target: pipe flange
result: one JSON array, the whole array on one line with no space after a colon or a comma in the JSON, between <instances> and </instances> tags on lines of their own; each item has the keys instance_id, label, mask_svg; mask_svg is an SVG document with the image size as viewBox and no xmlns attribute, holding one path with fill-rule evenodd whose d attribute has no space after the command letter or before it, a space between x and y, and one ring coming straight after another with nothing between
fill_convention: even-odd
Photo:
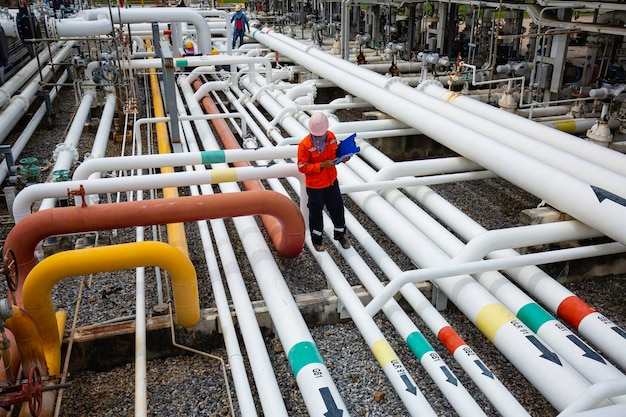
<instances>
[{"instance_id":1,"label":"pipe flange","mask_svg":"<svg viewBox=\"0 0 626 417\"><path fill-rule=\"evenodd\" d=\"M432 85L443 88L443 84L439 81L435 79L428 79L419 83L415 88L416 90L420 91L422 90L428 86Z\"/></svg>"},{"instance_id":2,"label":"pipe flange","mask_svg":"<svg viewBox=\"0 0 626 417\"><path fill-rule=\"evenodd\" d=\"M71 153L72 155L72 162L74 162L78 161L79 155L77 149L65 143L61 143L56 145L56 147L53 153L53 159L56 161L58 157L61 152Z\"/></svg>"},{"instance_id":3,"label":"pipe flange","mask_svg":"<svg viewBox=\"0 0 626 417\"><path fill-rule=\"evenodd\" d=\"M276 126L272 126L266 130L266 136L270 137L272 133L272 132L276 131L276 132L280 133L280 131Z\"/></svg>"},{"instance_id":4,"label":"pipe flange","mask_svg":"<svg viewBox=\"0 0 626 417\"><path fill-rule=\"evenodd\" d=\"M406 84L408 85L406 81L399 77L392 77L388 79L383 86L384 89L388 89L389 86L395 83L401 83Z\"/></svg>"},{"instance_id":5,"label":"pipe flange","mask_svg":"<svg viewBox=\"0 0 626 417\"><path fill-rule=\"evenodd\" d=\"M58 36L56 28L56 19L45 14L44 19L44 26L48 38L57 38Z\"/></svg>"}]
</instances>

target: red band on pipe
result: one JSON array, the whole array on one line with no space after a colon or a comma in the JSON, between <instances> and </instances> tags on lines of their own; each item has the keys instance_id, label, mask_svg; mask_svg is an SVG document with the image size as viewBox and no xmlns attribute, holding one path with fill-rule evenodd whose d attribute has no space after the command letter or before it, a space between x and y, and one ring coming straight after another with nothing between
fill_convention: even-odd
<instances>
[{"instance_id":1,"label":"red band on pipe","mask_svg":"<svg viewBox=\"0 0 626 417\"><path fill-rule=\"evenodd\" d=\"M172 31L170 30L164 30L163 33L165 35L171 35L172 33Z\"/></svg>"},{"instance_id":2,"label":"red band on pipe","mask_svg":"<svg viewBox=\"0 0 626 417\"><path fill-rule=\"evenodd\" d=\"M452 355L459 346L466 344L463 339L459 336L453 328L449 326L445 326L438 333L438 338L443 344Z\"/></svg>"},{"instance_id":3,"label":"red band on pipe","mask_svg":"<svg viewBox=\"0 0 626 417\"><path fill-rule=\"evenodd\" d=\"M573 295L564 299L560 304L557 310L557 314L578 331L579 323L588 315L597 311L591 307L579 298Z\"/></svg>"}]
</instances>

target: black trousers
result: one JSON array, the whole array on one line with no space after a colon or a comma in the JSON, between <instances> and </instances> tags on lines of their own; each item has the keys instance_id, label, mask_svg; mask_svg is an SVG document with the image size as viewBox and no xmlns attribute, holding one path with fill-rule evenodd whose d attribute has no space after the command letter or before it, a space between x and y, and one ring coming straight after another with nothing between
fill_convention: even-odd
<instances>
[{"instance_id":1,"label":"black trousers","mask_svg":"<svg viewBox=\"0 0 626 417\"><path fill-rule=\"evenodd\" d=\"M326 206L334 226L334 239L339 239L345 235L345 218L343 200L339 187L338 181L336 180L331 186L320 189L307 188L309 216L309 227L311 235L311 239L314 244L321 244L323 239L323 210Z\"/></svg>"}]
</instances>

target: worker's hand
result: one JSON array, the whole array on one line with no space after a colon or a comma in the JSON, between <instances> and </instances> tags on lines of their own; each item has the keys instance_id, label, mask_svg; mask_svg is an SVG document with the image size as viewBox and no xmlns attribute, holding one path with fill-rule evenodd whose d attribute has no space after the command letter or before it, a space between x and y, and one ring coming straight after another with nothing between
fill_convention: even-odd
<instances>
[{"instance_id":1,"label":"worker's hand","mask_svg":"<svg viewBox=\"0 0 626 417\"><path fill-rule=\"evenodd\" d=\"M326 160L320 163L320 168L326 168L331 167L335 165L333 160Z\"/></svg>"}]
</instances>

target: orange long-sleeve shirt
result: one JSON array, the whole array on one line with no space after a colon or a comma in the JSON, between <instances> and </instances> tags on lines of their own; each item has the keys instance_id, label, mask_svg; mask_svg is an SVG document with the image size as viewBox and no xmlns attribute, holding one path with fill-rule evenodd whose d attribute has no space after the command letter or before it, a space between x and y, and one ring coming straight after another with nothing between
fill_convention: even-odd
<instances>
[{"instance_id":1,"label":"orange long-sleeve shirt","mask_svg":"<svg viewBox=\"0 0 626 417\"><path fill-rule=\"evenodd\" d=\"M338 146L337 140L332 131L327 131L326 144L322 152L318 152L313 143L311 136L307 135L299 144L297 162L299 171L305 174L305 183L307 187L316 189L323 188L330 186L337 179L337 171L335 166L322 169L319 164L326 160L335 160Z\"/></svg>"}]
</instances>

